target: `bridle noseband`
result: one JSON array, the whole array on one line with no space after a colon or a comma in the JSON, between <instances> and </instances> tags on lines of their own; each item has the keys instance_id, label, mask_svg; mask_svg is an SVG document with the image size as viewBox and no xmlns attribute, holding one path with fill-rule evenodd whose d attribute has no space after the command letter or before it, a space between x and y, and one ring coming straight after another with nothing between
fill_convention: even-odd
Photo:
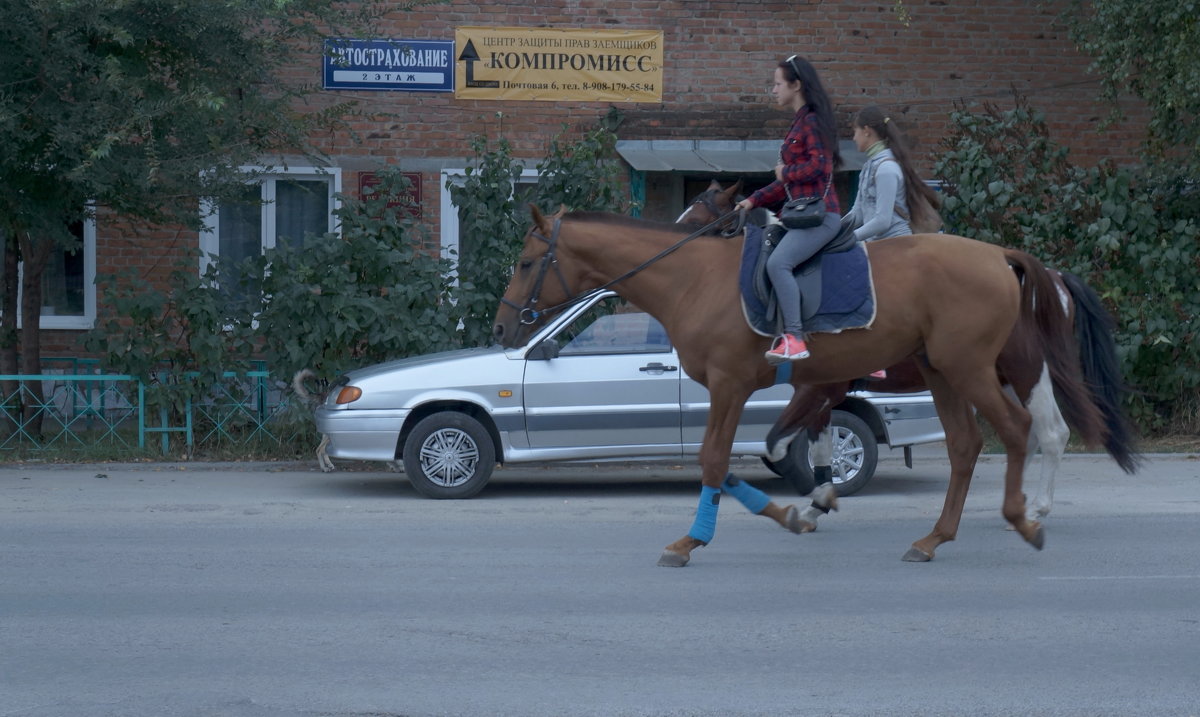
<instances>
[{"instance_id":1,"label":"bridle noseband","mask_svg":"<svg viewBox=\"0 0 1200 717\"><path fill-rule=\"evenodd\" d=\"M518 314L518 324L525 326L534 324L543 316L570 306L584 299L608 288L636 274L696 238L704 235L710 230L722 224L740 210L734 209L685 237L636 267L596 288L579 295L572 292L558 262L556 255L562 220L560 216L554 219L553 229L548 239L535 227L530 234L548 244L547 252L542 256L531 294L522 306L502 296L500 302L515 309ZM539 302L546 276L552 266L559 279L564 293L568 298L562 303L540 310L536 308ZM737 227L743 226L745 221L745 212L742 212Z\"/></svg>"}]
</instances>

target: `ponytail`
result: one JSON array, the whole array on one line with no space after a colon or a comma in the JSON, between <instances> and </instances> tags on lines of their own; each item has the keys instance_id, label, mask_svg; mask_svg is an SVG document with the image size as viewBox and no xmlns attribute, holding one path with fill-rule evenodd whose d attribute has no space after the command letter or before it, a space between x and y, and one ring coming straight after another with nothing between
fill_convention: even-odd
<instances>
[{"instance_id":1,"label":"ponytail","mask_svg":"<svg viewBox=\"0 0 1200 717\"><path fill-rule=\"evenodd\" d=\"M928 225L938 223L931 221L934 217L923 217L918 215L930 211L936 214L941 205L941 195L924 182L912 166L909 150L903 134L894 121L879 106L868 106L859 111L854 121L854 126L870 128L881 138L892 152L901 169L904 179L906 203L911 213L910 224Z\"/></svg>"}]
</instances>

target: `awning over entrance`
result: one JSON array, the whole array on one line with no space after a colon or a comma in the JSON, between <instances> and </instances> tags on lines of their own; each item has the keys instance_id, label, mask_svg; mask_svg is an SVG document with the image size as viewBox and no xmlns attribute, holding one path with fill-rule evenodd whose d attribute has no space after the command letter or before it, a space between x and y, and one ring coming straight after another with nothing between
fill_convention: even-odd
<instances>
[{"instance_id":1,"label":"awning over entrance","mask_svg":"<svg viewBox=\"0 0 1200 717\"><path fill-rule=\"evenodd\" d=\"M616 150L635 170L655 172L673 172L770 173L779 161L780 140L618 140ZM840 171L860 170L865 157L850 140L840 140L840 146L843 162Z\"/></svg>"}]
</instances>

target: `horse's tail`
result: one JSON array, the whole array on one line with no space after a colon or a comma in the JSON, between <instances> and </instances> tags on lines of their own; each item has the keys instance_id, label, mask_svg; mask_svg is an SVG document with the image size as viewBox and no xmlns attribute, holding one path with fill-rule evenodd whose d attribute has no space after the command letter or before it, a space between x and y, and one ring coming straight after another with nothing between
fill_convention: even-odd
<instances>
[{"instance_id":1,"label":"horse's tail","mask_svg":"<svg viewBox=\"0 0 1200 717\"><path fill-rule=\"evenodd\" d=\"M1107 445L1109 438L1104 413L1093 392L1081 381L1079 363L1080 350L1072 340L1074 332L1062 305L1058 289L1049 272L1038 259L1022 251L1009 249L1004 252L1009 262L1021 276L1021 320L1034 327L1044 362L1048 368L1056 399L1067 423L1088 446Z\"/></svg>"},{"instance_id":2,"label":"horse's tail","mask_svg":"<svg viewBox=\"0 0 1200 717\"><path fill-rule=\"evenodd\" d=\"M1135 449L1132 427L1122 408L1122 395L1126 389L1121 373L1113 336L1114 322L1103 306L1097 293L1079 277L1069 272L1060 272L1061 277L1070 294L1075 306L1075 332L1079 343L1080 361L1084 381L1092 394L1093 401L1102 413L1106 426L1105 449L1126 473L1134 474L1141 463L1141 456Z\"/></svg>"}]
</instances>

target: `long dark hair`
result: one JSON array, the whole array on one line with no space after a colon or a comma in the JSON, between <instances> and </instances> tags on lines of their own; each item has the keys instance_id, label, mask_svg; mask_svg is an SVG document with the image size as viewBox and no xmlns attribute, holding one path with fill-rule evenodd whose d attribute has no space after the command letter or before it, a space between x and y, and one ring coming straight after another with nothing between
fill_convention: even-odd
<instances>
[{"instance_id":1,"label":"long dark hair","mask_svg":"<svg viewBox=\"0 0 1200 717\"><path fill-rule=\"evenodd\" d=\"M854 126L868 128L875 132L892 152L903 173L905 188L906 202L911 214L924 211L926 204L934 210L941 206L941 196L924 182L913 168L907 143L896 122L877 106L867 106L860 110L853 121ZM919 217L914 216L912 220L916 221Z\"/></svg>"},{"instance_id":2,"label":"long dark hair","mask_svg":"<svg viewBox=\"0 0 1200 717\"><path fill-rule=\"evenodd\" d=\"M834 168L841 164L841 157L832 103L815 69L810 62L798 55L794 55L779 62L778 66L784 70L784 75L789 82L800 81L802 85L802 93L809 111L815 115L818 129L823 143L832 153Z\"/></svg>"}]
</instances>

